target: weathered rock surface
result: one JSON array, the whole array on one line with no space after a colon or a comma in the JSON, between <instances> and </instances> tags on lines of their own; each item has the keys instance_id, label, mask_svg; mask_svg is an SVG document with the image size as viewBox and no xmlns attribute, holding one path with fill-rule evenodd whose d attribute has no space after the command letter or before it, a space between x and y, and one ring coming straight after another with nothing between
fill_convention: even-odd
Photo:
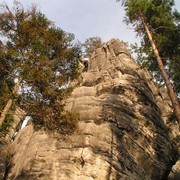
<instances>
[{"instance_id":1,"label":"weathered rock surface","mask_svg":"<svg viewBox=\"0 0 180 180\"><path fill-rule=\"evenodd\" d=\"M0 180L3 179L3 178L7 171L9 167L8 168L9 164L8 161L9 161L11 153L11 145L10 143L13 138L13 137L18 130L19 128L20 130L22 120L25 116L25 114L20 108L16 108L16 109L13 115L13 122L11 123L11 127L9 128L9 132L5 135L0 133Z\"/></svg>"},{"instance_id":2,"label":"weathered rock surface","mask_svg":"<svg viewBox=\"0 0 180 180\"><path fill-rule=\"evenodd\" d=\"M61 135L49 135L42 131L34 131L32 125L28 125L18 133L13 144L14 148L14 154L10 171L7 179L12 180L36 180L40 179L45 180L89 180L93 179L100 180L112 180L121 179L134 180L163 179L167 177L173 165L177 160L177 155L176 144L172 142L177 136L179 132L174 130L172 134L167 127L168 117L172 110L166 92L162 92L156 88L149 73L142 69L136 64L123 44L119 40L112 39L97 50L92 56L89 66L88 72L84 72L79 86L75 88L71 96L66 102L66 109L70 111L79 112L81 117L78 130L74 134L65 136Z\"/></svg>"}]
</instances>

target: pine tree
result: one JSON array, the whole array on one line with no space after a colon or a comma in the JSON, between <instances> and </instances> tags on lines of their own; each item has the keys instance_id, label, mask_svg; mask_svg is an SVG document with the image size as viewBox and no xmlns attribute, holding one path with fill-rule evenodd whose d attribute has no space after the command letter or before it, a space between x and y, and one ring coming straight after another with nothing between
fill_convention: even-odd
<instances>
[{"instance_id":1,"label":"pine tree","mask_svg":"<svg viewBox=\"0 0 180 180\"><path fill-rule=\"evenodd\" d=\"M172 7L174 4L174 0L160 0L162 1L154 0L122 0L122 4L125 8L126 16L124 21L128 24L132 24L136 33L142 38L141 45L145 46L140 49L142 53L148 54L149 57L155 57L151 59L152 63L149 62L150 65L154 65L154 68L157 67L152 59L156 59L156 62L164 80L170 98L173 106L174 111L180 124L180 105L173 87L170 81L170 78L165 67L167 65L168 61L173 60L168 58L173 57L173 54L169 53L168 54L169 57L165 60L163 52L164 50L169 48L167 44L168 42L173 47L167 38L171 35L168 31L170 29L175 29L174 24L172 12ZM172 52L172 47L171 50Z\"/></svg>"},{"instance_id":2,"label":"pine tree","mask_svg":"<svg viewBox=\"0 0 180 180\"><path fill-rule=\"evenodd\" d=\"M180 86L179 82L180 74L180 63L179 59L180 55L179 47L180 35L180 27L179 25L180 15L177 11L172 8L174 4L171 0L168 5L167 1L159 2L161 1L154 0L153 3L153 7L150 7L150 12L146 18L147 19L149 19L151 26L151 31L160 55L162 57L163 63L173 83L176 93L180 93ZM136 46L134 46L136 51L138 54L138 58L137 58L139 63L144 66L144 65L151 71L154 76L155 79L162 84L163 80L162 76L159 70L155 55L153 54L151 50L151 46L148 39L145 34L142 39L140 47ZM144 54L146 56L143 56L143 52Z\"/></svg>"},{"instance_id":3,"label":"pine tree","mask_svg":"<svg viewBox=\"0 0 180 180\"><path fill-rule=\"evenodd\" d=\"M78 60L80 52L79 46L74 43L74 35L63 31L62 29L55 27L51 21L35 7L28 10L25 10L21 4L14 0L14 5L11 10L6 3L1 5L3 10L0 14L0 31L3 36L1 37L6 40L3 42L4 49L1 56L5 56L11 68L11 71L8 72L8 76L11 76L11 80L16 80L16 84L11 85L11 95L3 110L8 109L1 115L0 124L4 123L2 117L5 117L9 108L7 108L8 103L15 100L18 105L26 111L27 115L31 116L36 127L39 126L43 126L49 129L58 130L62 130L61 126L65 119L64 113L62 116L64 104L63 106L63 101L69 94L71 89L66 85L78 76ZM20 93L16 96L19 89Z\"/></svg>"}]
</instances>

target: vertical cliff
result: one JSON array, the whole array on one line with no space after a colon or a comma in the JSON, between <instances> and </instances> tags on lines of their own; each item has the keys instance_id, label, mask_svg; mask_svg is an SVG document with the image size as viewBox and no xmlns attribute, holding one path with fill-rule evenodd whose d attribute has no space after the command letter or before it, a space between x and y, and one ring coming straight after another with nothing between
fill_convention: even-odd
<instances>
[{"instance_id":1,"label":"vertical cliff","mask_svg":"<svg viewBox=\"0 0 180 180\"><path fill-rule=\"evenodd\" d=\"M112 39L94 52L89 63L89 71L83 73L74 90L70 98L66 100L66 109L80 114L81 120L75 133L71 135L47 134L43 131L34 131L33 127L31 124L21 130L17 135L13 144L13 157L7 179L26 180L35 180L39 179L46 180L65 180L69 179L80 180L88 180L95 179L99 180L112 179L130 179L134 180L163 179L167 177L173 165L177 160L177 148L176 139L179 132L176 128L175 122L172 133L168 125L168 116L172 113L171 104L165 90L159 90L154 84L151 77L147 71L140 68L131 57L129 53L122 43L118 40Z\"/></svg>"}]
</instances>

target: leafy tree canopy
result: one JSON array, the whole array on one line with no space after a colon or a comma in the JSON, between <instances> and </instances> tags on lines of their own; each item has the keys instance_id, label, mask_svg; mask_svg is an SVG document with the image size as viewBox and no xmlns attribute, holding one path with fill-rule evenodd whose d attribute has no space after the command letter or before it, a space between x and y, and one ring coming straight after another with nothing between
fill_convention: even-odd
<instances>
[{"instance_id":1,"label":"leafy tree canopy","mask_svg":"<svg viewBox=\"0 0 180 180\"><path fill-rule=\"evenodd\" d=\"M83 44L83 46L85 53L86 56L90 57L93 52L98 48L102 46L103 43L100 37L89 37L91 38L87 38Z\"/></svg>"},{"instance_id":2,"label":"leafy tree canopy","mask_svg":"<svg viewBox=\"0 0 180 180\"><path fill-rule=\"evenodd\" d=\"M179 82L180 76L180 63L179 59L180 55L179 45L180 41L180 15L178 11L174 9L174 0L122 0L121 2L125 9L126 15L125 20L126 24L132 24L135 29L135 31L141 38L140 46L136 45L132 46L135 51L138 55L137 59L139 63L148 68L153 74L157 81L162 83L163 79L159 70L158 65L149 40L144 28L141 20L141 16L144 17L148 27L151 32L152 32L154 41L155 42L160 55L162 58L165 67L170 77L173 81L174 87L178 94L180 91L180 86Z\"/></svg>"},{"instance_id":3,"label":"leafy tree canopy","mask_svg":"<svg viewBox=\"0 0 180 180\"><path fill-rule=\"evenodd\" d=\"M0 21L1 46L0 55L1 66L0 67L0 76L2 76L1 83L11 82L10 85L12 89L15 84L13 80L20 81L20 92L16 102L26 111L28 115L32 117L33 121L36 125L42 125L48 129L58 130L62 130L61 123L65 121L65 114L62 115L63 109L63 101L67 96L71 89L66 85L78 76L78 59L81 52L79 45L74 43L74 35L66 32L61 29L56 27L44 14L37 10L37 8L33 6L26 11L21 4L14 0L14 5L12 9L6 4L1 4Z\"/></svg>"}]
</instances>

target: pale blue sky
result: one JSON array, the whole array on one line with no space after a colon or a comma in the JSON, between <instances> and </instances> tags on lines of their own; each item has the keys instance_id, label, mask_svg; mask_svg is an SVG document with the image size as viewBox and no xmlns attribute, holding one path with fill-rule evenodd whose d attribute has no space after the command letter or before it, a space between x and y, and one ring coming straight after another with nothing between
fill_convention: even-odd
<instances>
[{"instance_id":1,"label":"pale blue sky","mask_svg":"<svg viewBox=\"0 0 180 180\"><path fill-rule=\"evenodd\" d=\"M30 6L35 3L39 8L48 18L54 22L56 26L61 28L66 31L75 34L75 38L83 42L86 38L91 37L97 36L101 37L103 41L107 41L114 37L127 42L133 43L138 41L133 30L128 27L122 22L124 14L123 8L121 7L120 3L116 3L116 0L18 0L26 7ZM176 9L180 10L180 0L175 0ZM8 4L12 4L13 0L0 0L0 3L5 2Z\"/></svg>"}]
</instances>

